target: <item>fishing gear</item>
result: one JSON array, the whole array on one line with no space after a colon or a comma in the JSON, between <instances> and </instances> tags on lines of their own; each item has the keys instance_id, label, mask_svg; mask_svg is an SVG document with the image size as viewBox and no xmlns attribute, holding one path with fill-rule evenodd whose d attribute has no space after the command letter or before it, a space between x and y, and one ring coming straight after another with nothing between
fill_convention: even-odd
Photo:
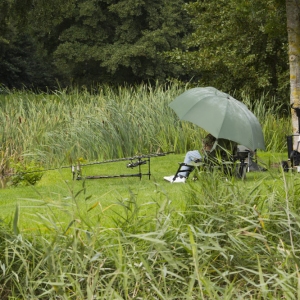
<instances>
[{"instance_id":1,"label":"fishing gear","mask_svg":"<svg viewBox=\"0 0 300 300\"><path fill-rule=\"evenodd\" d=\"M130 157L110 160L106 160L106 161L83 164L78 163L77 166L72 165L71 168L72 168L73 180L92 179L116 178L129 177L138 177L141 179L143 175L148 177L150 181L151 173L151 169L150 158L155 157L160 157L175 152L171 151L173 152L166 152L149 154ZM126 161L124 160L128 160L131 162L127 164L127 168L131 168L132 169L136 167L140 168L139 169L139 172L135 174L107 175L98 175L86 176L82 176L82 167L92 165L108 163L123 161ZM142 173L141 168L141 166L147 164L148 164L148 172L144 173Z\"/></svg>"},{"instance_id":2,"label":"fishing gear","mask_svg":"<svg viewBox=\"0 0 300 300\"><path fill-rule=\"evenodd\" d=\"M127 163L127 168L132 168L136 167L140 165L146 164L148 162L145 160L140 160L142 161L132 162L128 164Z\"/></svg>"},{"instance_id":3,"label":"fishing gear","mask_svg":"<svg viewBox=\"0 0 300 300\"><path fill-rule=\"evenodd\" d=\"M61 169L70 168L73 175L73 180L90 179L112 178L125 177L137 177L142 178L142 175L146 175L150 178L151 174L150 169L150 158L155 157L159 157L174 153L174 151L169 151L171 152L152 153L130 157L126 157L124 158L107 160L99 162L94 162L85 164L77 163L77 165L66 166L62 166L57 168L52 168L40 170L35 170L26 172L12 173L7 174L0 176L3 177L21 176L23 175L33 173L39 173ZM139 166L139 173L134 174L114 175L100 175L88 176L82 177L82 167L103 164L118 162L125 161L129 161L127 160L131 161L125 166L132 169ZM141 170L141 166L147 164L148 162L148 172L143 174L142 174Z\"/></svg>"}]
</instances>

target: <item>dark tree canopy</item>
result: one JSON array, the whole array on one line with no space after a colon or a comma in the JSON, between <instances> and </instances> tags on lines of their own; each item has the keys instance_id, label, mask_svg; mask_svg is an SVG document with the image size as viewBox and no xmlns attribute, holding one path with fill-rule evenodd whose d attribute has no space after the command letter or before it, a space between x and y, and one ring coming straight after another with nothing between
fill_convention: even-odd
<instances>
[{"instance_id":1,"label":"dark tree canopy","mask_svg":"<svg viewBox=\"0 0 300 300\"><path fill-rule=\"evenodd\" d=\"M23 85L40 87L55 86L56 80L63 86L74 85L92 85L96 83L131 84L148 81L163 81L173 78L186 82L194 82L198 85L210 85L228 92L232 91L257 93L266 92L284 97L289 87L287 44L286 23L285 0L199 0L195 1L177 0L16 0L0 0L0 84L18 88Z\"/></svg>"},{"instance_id":2,"label":"dark tree canopy","mask_svg":"<svg viewBox=\"0 0 300 300\"><path fill-rule=\"evenodd\" d=\"M180 63L190 70L199 74L201 84L206 85L211 85L226 91L245 91L258 92L266 91L276 94L286 92L288 76L287 39L286 26L282 25L286 23L285 5L282 1L271 0L267 1L255 0L250 1L238 0L203 0L186 5L186 9L191 17L191 22L194 30L184 38L185 50L178 49L168 54L172 61Z\"/></svg>"},{"instance_id":3,"label":"dark tree canopy","mask_svg":"<svg viewBox=\"0 0 300 300\"><path fill-rule=\"evenodd\" d=\"M124 1L96 0L83 1L79 0L65 2L58 10L53 4L46 7L38 3L31 12L29 18L38 41L52 58L53 64L61 75L62 79L69 83L75 82L81 84L87 84L92 82L131 83L152 80L164 80L168 77L178 77L183 73L183 69L179 66L165 60L161 53L181 46L181 38L188 32L189 24L186 13L182 8L184 0L161 0L157 1L149 0L129 0ZM44 18L47 22L41 22Z\"/></svg>"}]
</instances>

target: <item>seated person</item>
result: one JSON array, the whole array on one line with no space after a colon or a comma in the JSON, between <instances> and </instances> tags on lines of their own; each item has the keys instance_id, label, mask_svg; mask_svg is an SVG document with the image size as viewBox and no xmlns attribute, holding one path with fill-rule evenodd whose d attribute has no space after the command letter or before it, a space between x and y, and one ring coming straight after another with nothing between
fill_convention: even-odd
<instances>
[{"instance_id":1,"label":"seated person","mask_svg":"<svg viewBox=\"0 0 300 300\"><path fill-rule=\"evenodd\" d=\"M213 159L220 158L223 160L228 160L231 155L236 151L236 143L223 139L217 139L209 133L202 141L203 145L203 150L204 158ZM187 166L193 162L198 162L203 160L198 150L193 150L187 152L185 156L184 163L186 165L181 166L177 176L173 175L171 176L165 176L164 179L172 183L185 183L186 179L188 178L189 174L193 169L193 166Z\"/></svg>"}]
</instances>

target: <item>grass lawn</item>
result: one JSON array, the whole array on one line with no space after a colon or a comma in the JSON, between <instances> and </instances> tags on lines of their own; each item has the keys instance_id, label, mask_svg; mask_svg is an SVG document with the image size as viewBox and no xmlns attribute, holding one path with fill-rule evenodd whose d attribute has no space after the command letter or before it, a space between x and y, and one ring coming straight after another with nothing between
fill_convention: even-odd
<instances>
[{"instance_id":1,"label":"grass lawn","mask_svg":"<svg viewBox=\"0 0 300 300\"><path fill-rule=\"evenodd\" d=\"M259 157L266 165L268 172L248 172L245 181L216 172L199 172L197 181L188 180L186 184L172 184L163 180L163 176L174 174L184 155L171 154L164 157L151 158L151 179L144 175L141 180L137 177L87 180L72 180L71 169L49 170L35 186L0 189L0 217L6 223L11 222L11 230L2 225L2 285L8 288L4 292L16 299L36 299L37 295L42 299L164 299L254 299L293 299L300 291L298 278L299 236L300 220L298 215L299 207L299 174L295 172L283 173L279 166L286 154L259 153ZM83 176L138 173L138 169L127 169L127 161L85 166ZM142 165L143 174L148 172L148 165Z\"/></svg>"},{"instance_id":2,"label":"grass lawn","mask_svg":"<svg viewBox=\"0 0 300 300\"><path fill-rule=\"evenodd\" d=\"M72 180L71 168L63 168L59 170L52 170L44 172L42 179L34 186L13 187L0 190L0 218L6 222L12 222L16 206L19 205L20 211L19 228L26 231L37 228L39 223L59 223L64 227L78 216L86 216L86 219L93 223L97 222L104 226L114 226L114 220L117 216L116 212L122 215L122 203L128 205L131 199L137 202L142 214L154 214L165 199L169 200L170 206L174 212L179 213L184 209L188 189L191 185L200 183L189 180L187 184L172 184L163 180L163 176L175 174L179 162L184 160L184 154L170 154L162 157L151 157L151 176L150 181L147 175L143 175L141 180L137 177L111 178L83 180ZM250 190L259 182L263 182L269 190L279 181L283 181L277 164L286 159L286 153L273 154L261 152L258 158L268 167L268 172L249 172L245 181L231 179L246 190ZM130 161L119 161L119 162L89 165L82 168L83 176L133 174L139 173L138 167L132 169L125 167ZM148 164L140 166L143 174L148 173Z\"/></svg>"}]
</instances>

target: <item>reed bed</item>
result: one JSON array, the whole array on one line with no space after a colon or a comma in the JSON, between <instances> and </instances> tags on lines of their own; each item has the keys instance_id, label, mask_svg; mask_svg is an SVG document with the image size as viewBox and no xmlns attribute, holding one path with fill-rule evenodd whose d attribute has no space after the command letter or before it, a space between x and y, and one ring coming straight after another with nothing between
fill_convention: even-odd
<instances>
[{"instance_id":1,"label":"reed bed","mask_svg":"<svg viewBox=\"0 0 300 300\"><path fill-rule=\"evenodd\" d=\"M275 97L269 97L263 94L260 98L252 98L248 95L242 95L242 100L258 119L262 127L266 145L266 150L270 152L284 152L287 150L286 141L286 136L292 134L292 130L290 112L286 108L290 106L287 101L283 102L279 102Z\"/></svg>"},{"instance_id":2,"label":"reed bed","mask_svg":"<svg viewBox=\"0 0 300 300\"><path fill-rule=\"evenodd\" d=\"M188 150L201 147L201 137L206 134L202 129L190 123L180 121L168 105L173 99L187 88L174 83L168 86L156 86L144 85L114 89L107 86L95 88L91 91L63 90L48 94L44 93L36 94L29 91L12 91L0 96L0 134L2 151L8 156L24 160L33 160L47 167L59 166L63 164L68 164L82 158L89 161L124 157L142 153L161 151L174 151L178 153L184 153ZM248 105L261 122L265 136L267 151L282 152L285 148L285 136L290 133L290 117L283 117L281 105L270 105L270 99L264 96L256 101L245 95L242 100Z\"/></svg>"}]
</instances>

